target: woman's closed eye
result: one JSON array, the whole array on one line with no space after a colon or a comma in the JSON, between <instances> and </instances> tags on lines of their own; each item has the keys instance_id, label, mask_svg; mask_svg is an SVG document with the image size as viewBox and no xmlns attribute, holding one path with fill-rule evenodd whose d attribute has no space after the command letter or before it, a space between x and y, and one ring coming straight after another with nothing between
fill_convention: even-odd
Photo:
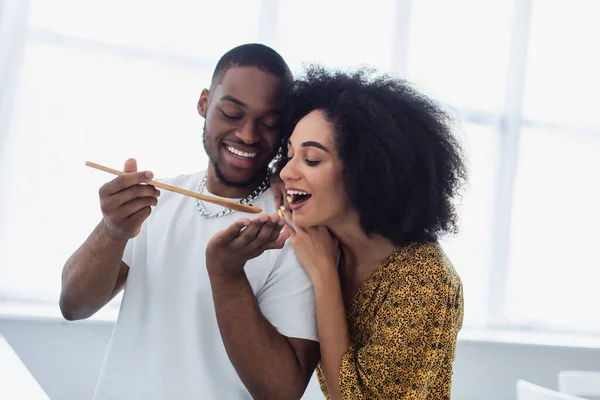
<instances>
[{"instance_id":1,"label":"woman's closed eye","mask_svg":"<svg viewBox=\"0 0 600 400\"><path fill-rule=\"evenodd\" d=\"M303 161L309 166L312 167L316 166L321 163L321 160L311 159L304 157ZM286 156L283 156L281 160L281 165L284 166L290 161L291 161L294 156L288 156L290 155Z\"/></svg>"}]
</instances>

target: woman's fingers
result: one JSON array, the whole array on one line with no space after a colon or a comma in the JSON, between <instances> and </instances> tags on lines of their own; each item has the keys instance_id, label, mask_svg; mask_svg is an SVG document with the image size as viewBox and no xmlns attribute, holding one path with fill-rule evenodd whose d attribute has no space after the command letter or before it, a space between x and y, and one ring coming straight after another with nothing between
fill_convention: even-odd
<instances>
[{"instance_id":1,"label":"woman's fingers","mask_svg":"<svg viewBox=\"0 0 600 400\"><path fill-rule=\"evenodd\" d=\"M297 233L300 229L295 225L292 219L292 212L285 207L286 206L281 206L278 211L278 213L284 220L286 224L290 229L292 235Z\"/></svg>"}]
</instances>

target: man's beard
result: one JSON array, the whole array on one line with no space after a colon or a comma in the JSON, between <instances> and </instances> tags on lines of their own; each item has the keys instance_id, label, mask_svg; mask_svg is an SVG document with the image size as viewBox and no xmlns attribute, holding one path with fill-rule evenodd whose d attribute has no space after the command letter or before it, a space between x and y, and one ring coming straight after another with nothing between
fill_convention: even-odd
<instances>
[{"instance_id":1,"label":"man's beard","mask_svg":"<svg viewBox=\"0 0 600 400\"><path fill-rule=\"evenodd\" d=\"M211 155L207 148L206 143L206 122L205 120L203 130L203 143L205 151L209 158L210 163L212 164L215 171L216 176L218 180L227 186L237 188L245 188L255 181L259 176L264 174L268 174L268 167L265 167L264 172L258 172L253 176L249 179L244 181L238 182L229 180L223 173L215 159ZM218 148L214 150L218 152Z\"/></svg>"}]
</instances>

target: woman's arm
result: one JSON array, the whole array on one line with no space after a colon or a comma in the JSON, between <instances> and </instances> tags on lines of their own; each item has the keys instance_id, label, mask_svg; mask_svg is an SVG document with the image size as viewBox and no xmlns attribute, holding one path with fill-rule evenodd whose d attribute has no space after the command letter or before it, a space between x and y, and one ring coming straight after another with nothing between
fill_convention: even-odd
<instances>
[{"instance_id":1,"label":"woman's arm","mask_svg":"<svg viewBox=\"0 0 600 400\"><path fill-rule=\"evenodd\" d=\"M322 370L327 384L327 390L332 400L341 399L339 384L339 378L342 359L350 344L349 332L345 315L345 311L339 278L335 266L320 268L313 278L313 284L315 292L316 309L321 355Z\"/></svg>"},{"instance_id":2,"label":"woman's arm","mask_svg":"<svg viewBox=\"0 0 600 400\"><path fill-rule=\"evenodd\" d=\"M312 282L315 293L316 312L320 346L322 370L325 376L329 395L333 399L340 399L339 377L342 359L350 344L349 335L337 266L337 258L339 246L337 239L332 236L326 227L322 226L306 228L296 226L291 219L288 210L280 211L280 215L284 216L288 224L286 228L290 234L290 240L296 256L300 264Z\"/></svg>"}]
</instances>

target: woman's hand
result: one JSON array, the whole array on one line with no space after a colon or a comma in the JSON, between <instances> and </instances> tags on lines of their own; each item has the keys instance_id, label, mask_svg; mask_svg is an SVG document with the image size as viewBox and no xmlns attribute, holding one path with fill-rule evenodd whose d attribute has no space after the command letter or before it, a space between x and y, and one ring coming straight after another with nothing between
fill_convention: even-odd
<instances>
[{"instance_id":1,"label":"woman's hand","mask_svg":"<svg viewBox=\"0 0 600 400\"><path fill-rule=\"evenodd\" d=\"M282 205L289 208L289 204L286 198L287 194L284 183L281 179L278 174L272 174L270 177L270 185L273 198L276 208L279 209Z\"/></svg>"},{"instance_id":2,"label":"woman's hand","mask_svg":"<svg viewBox=\"0 0 600 400\"><path fill-rule=\"evenodd\" d=\"M297 259L309 277L313 282L324 275L334 273L337 277L337 261L339 246L339 242L329 231L327 227L323 226L318 226L306 228L299 227L294 224L292 220L290 211L282 207L279 211L279 214L284 217L286 224L285 229L290 235L290 242L294 250Z\"/></svg>"}]
</instances>

